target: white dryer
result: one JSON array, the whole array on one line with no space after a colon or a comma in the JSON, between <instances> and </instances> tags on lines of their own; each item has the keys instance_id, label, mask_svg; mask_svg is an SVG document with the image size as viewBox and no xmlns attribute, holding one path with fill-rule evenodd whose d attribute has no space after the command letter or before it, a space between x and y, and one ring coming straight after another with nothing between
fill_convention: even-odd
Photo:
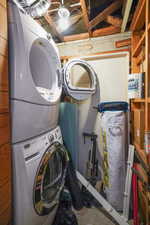
<instances>
[{"instance_id":1,"label":"white dryer","mask_svg":"<svg viewBox=\"0 0 150 225\"><path fill-rule=\"evenodd\" d=\"M14 209L13 218L13 225L51 225L55 215L58 206L60 193L63 187L64 183L68 159L66 151L63 145L62 139L61 132L59 127L58 127L52 131L31 140L20 143L13 145L13 197L14 195L13 204L13 211Z\"/></svg>"},{"instance_id":2,"label":"white dryer","mask_svg":"<svg viewBox=\"0 0 150 225\"><path fill-rule=\"evenodd\" d=\"M11 0L9 3L9 41L10 87L11 106L12 116L12 142L16 143L38 135L53 129L57 126L59 106L59 102L62 90L61 69L60 58L55 44L50 35L36 22L29 16L20 10Z\"/></svg>"}]
</instances>

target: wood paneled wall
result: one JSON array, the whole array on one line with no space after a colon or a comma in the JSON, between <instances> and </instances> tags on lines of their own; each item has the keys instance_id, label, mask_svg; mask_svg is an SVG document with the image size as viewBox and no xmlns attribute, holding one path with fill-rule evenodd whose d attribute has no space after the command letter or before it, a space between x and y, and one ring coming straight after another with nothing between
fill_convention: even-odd
<instances>
[{"instance_id":1,"label":"wood paneled wall","mask_svg":"<svg viewBox=\"0 0 150 225\"><path fill-rule=\"evenodd\" d=\"M10 125L9 119L10 121L9 112L9 97L8 76L8 48L7 43L8 39L7 34L7 0L0 0L0 225L7 225L11 223L11 159L10 138L10 134L9 123Z\"/></svg>"}]
</instances>

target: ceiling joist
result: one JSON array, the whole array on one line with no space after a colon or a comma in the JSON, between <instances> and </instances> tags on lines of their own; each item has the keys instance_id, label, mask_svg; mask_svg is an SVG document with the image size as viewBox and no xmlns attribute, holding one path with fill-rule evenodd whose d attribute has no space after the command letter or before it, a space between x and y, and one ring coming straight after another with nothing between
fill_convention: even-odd
<instances>
[{"instance_id":1,"label":"ceiling joist","mask_svg":"<svg viewBox=\"0 0 150 225\"><path fill-rule=\"evenodd\" d=\"M82 10L84 23L88 32L89 32L90 37L91 36L91 32L89 28L89 24L88 11L86 5L85 0L80 0L81 8Z\"/></svg>"},{"instance_id":2,"label":"ceiling joist","mask_svg":"<svg viewBox=\"0 0 150 225\"><path fill-rule=\"evenodd\" d=\"M120 31L120 27L109 26L109 27L98 29L93 32L92 33L92 37L96 37L109 35L117 33L121 32ZM65 42L72 41L81 40L90 38L89 33L80 33L82 34L78 34L72 35L64 36L64 40Z\"/></svg>"},{"instance_id":3,"label":"ceiling joist","mask_svg":"<svg viewBox=\"0 0 150 225\"><path fill-rule=\"evenodd\" d=\"M121 7L122 3L122 0L117 0L114 2L109 6L101 12L93 19L91 20L89 24L89 28L91 29L93 28L101 22L105 20L107 17L109 15Z\"/></svg>"},{"instance_id":4,"label":"ceiling joist","mask_svg":"<svg viewBox=\"0 0 150 225\"><path fill-rule=\"evenodd\" d=\"M121 32L120 31L120 27L110 26L107 27L95 30L92 34L93 37L98 37L102 36L111 35L117 33Z\"/></svg>"},{"instance_id":5,"label":"ceiling joist","mask_svg":"<svg viewBox=\"0 0 150 225\"><path fill-rule=\"evenodd\" d=\"M80 34L70 35L64 36L64 42L74 41L79 40L88 39L89 37L89 33L82 33Z\"/></svg>"},{"instance_id":6,"label":"ceiling joist","mask_svg":"<svg viewBox=\"0 0 150 225\"><path fill-rule=\"evenodd\" d=\"M122 22L122 18L121 20L120 18L109 15L109 17L108 15L106 19L105 20L106 22L116 27L121 27Z\"/></svg>"},{"instance_id":7,"label":"ceiling joist","mask_svg":"<svg viewBox=\"0 0 150 225\"><path fill-rule=\"evenodd\" d=\"M91 1L89 7L87 4L87 0L66 0L64 7L70 11L70 16L66 20L66 25L63 20L61 25L61 18L59 18L58 13L59 6L61 5L61 0L51 0L52 2L51 6L47 13L46 13L42 19L38 20L41 24L47 31L52 33L52 35L57 42L69 41L80 40L89 38L109 35L125 31L129 17L130 13L132 18L132 14L131 9L133 0L115 0L111 1L107 0L97 0ZM91 11L95 13L96 11L101 10L97 16L90 21L89 18L89 8L91 8ZM147 0L138 0L141 2ZM97 27L101 29L97 29L96 25L100 25ZM117 11L117 15L113 14ZM123 14L123 19L121 18Z\"/></svg>"},{"instance_id":8,"label":"ceiling joist","mask_svg":"<svg viewBox=\"0 0 150 225\"><path fill-rule=\"evenodd\" d=\"M120 48L124 47L131 46L131 38L127 39L121 40L115 42L115 46L116 48Z\"/></svg>"}]
</instances>

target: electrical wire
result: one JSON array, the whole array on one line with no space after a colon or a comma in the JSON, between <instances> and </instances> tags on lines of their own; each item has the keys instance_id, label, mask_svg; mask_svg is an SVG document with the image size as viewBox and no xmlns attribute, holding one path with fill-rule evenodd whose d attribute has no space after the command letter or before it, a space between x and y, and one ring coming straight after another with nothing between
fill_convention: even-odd
<instances>
[{"instance_id":1,"label":"electrical wire","mask_svg":"<svg viewBox=\"0 0 150 225\"><path fill-rule=\"evenodd\" d=\"M92 1L88 0L88 5L89 11L88 9L88 14L90 17L91 7L91 2Z\"/></svg>"}]
</instances>

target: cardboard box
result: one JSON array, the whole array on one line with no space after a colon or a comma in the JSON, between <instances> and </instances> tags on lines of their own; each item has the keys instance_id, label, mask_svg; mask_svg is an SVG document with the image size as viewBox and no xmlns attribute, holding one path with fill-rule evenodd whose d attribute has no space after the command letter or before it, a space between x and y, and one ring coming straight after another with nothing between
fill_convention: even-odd
<instances>
[{"instance_id":1,"label":"cardboard box","mask_svg":"<svg viewBox=\"0 0 150 225\"><path fill-rule=\"evenodd\" d=\"M139 145L143 150L144 146L144 133L145 127L144 123L145 119L144 120L145 114L143 109L135 109L134 112L134 142Z\"/></svg>"},{"instance_id":2,"label":"cardboard box","mask_svg":"<svg viewBox=\"0 0 150 225\"><path fill-rule=\"evenodd\" d=\"M129 74L128 77L128 97L129 99L140 98L144 98L144 88L145 90L144 85L145 73L132 73L134 74Z\"/></svg>"}]
</instances>

